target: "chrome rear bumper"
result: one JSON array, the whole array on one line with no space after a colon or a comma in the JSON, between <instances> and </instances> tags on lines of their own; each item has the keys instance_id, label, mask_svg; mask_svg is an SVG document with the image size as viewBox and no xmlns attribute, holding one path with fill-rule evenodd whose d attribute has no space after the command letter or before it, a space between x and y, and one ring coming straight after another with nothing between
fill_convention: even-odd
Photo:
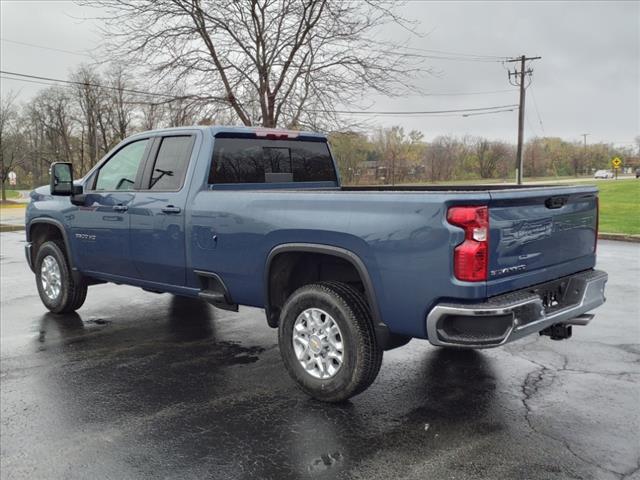
<instances>
[{"instance_id":1,"label":"chrome rear bumper","mask_svg":"<svg viewBox=\"0 0 640 480\"><path fill-rule=\"evenodd\" d=\"M591 319L585 313L605 303L604 289L608 278L606 271L590 270L514 292L490 298L481 303L469 304L441 303L437 305L429 312L426 321L428 339L433 344L439 346L452 346L474 348L487 348L499 346L559 323L584 325Z\"/></svg>"}]
</instances>

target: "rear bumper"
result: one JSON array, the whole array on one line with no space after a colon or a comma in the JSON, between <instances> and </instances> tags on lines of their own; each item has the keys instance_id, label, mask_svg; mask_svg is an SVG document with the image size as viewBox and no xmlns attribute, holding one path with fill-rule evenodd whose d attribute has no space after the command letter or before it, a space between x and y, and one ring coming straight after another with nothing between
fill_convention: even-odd
<instances>
[{"instance_id":1,"label":"rear bumper","mask_svg":"<svg viewBox=\"0 0 640 480\"><path fill-rule=\"evenodd\" d=\"M587 316L576 318L597 307L605 302L604 290L608 277L606 272L595 270L589 270L521 290L490 298L481 303L469 304L441 303L435 306L429 313L426 320L428 338L431 343L438 346L452 346L474 348L487 348L499 346L540 331L554 324L563 323L584 325L591 319Z\"/></svg>"}]
</instances>

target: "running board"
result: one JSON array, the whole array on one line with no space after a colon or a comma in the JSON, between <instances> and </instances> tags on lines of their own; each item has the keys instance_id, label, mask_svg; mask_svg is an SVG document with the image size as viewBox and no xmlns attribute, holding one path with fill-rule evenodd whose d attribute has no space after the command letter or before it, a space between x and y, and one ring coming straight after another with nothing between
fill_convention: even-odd
<instances>
[{"instance_id":1,"label":"running board","mask_svg":"<svg viewBox=\"0 0 640 480\"><path fill-rule=\"evenodd\" d=\"M219 276L213 272L195 271L199 278L202 286L202 290L198 294L199 297L217 308L237 312L238 310L238 304L233 302L227 289L225 284Z\"/></svg>"},{"instance_id":2,"label":"running board","mask_svg":"<svg viewBox=\"0 0 640 480\"><path fill-rule=\"evenodd\" d=\"M223 293L205 290L198 293L198 297L206 301L217 308L237 312L239 307L238 308L238 304L232 303L228 303Z\"/></svg>"}]
</instances>

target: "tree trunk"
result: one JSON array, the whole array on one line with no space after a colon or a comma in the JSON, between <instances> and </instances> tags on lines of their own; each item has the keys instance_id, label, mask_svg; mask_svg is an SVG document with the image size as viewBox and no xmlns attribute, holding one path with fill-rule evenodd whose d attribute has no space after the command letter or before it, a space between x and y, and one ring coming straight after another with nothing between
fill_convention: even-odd
<instances>
[{"instance_id":1,"label":"tree trunk","mask_svg":"<svg viewBox=\"0 0 640 480\"><path fill-rule=\"evenodd\" d=\"M4 154L0 152L0 180L1 198L4 203L6 201L5 180L5 173L4 158Z\"/></svg>"}]
</instances>

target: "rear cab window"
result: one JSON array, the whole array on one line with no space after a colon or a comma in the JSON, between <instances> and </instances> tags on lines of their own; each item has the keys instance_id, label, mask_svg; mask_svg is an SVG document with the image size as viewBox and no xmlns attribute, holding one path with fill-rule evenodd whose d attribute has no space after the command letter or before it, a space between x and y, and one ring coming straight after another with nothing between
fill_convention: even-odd
<instances>
[{"instance_id":1,"label":"rear cab window","mask_svg":"<svg viewBox=\"0 0 640 480\"><path fill-rule=\"evenodd\" d=\"M286 140L254 138L233 138L221 137L215 139L213 156L208 180L209 184L252 184L318 182L337 182L336 174L332 158L326 141Z\"/></svg>"},{"instance_id":2,"label":"rear cab window","mask_svg":"<svg viewBox=\"0 0 640 480\"><path fill-rule=\"evenodd\" d=\"M148 180L145 178L145 189L156 191L177 191L181 189L183 185L193 146L194 137L191 135L167 136L159 138L159 144Z\"/></svg>"}]
</instances>

